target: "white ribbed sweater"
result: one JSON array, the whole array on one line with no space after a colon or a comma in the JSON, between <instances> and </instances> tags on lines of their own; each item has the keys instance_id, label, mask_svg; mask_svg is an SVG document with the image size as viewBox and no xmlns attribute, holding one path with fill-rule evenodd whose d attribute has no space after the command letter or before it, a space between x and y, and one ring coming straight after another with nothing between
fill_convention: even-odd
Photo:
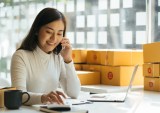
<instances>
[{"instance_id":1,"label":"white ribbed sweater","mask_svg":"<svg viewBox=\"0 0 160 113\"><path fill-rule=\"evenodd\" d=\"M12 55L11 70L11 76L12 86L24 91L26 91L30 94L31 98L30 99L27 103L28 105L39 104L41 103L41 98L42 94L52 92L50 91L54 91L59 87L59 83L60 84L65 93L69 96L73 98L77 97L80 91L80 83L75 70L73 62L72 62L68 64L64 63L63 58L59 55L55 55L54 53L48 54L44 52L38 47L33 51L19 50L15 52L13 56ZM27 97L26 94L23 98L23 101L25 101Z\"/></svg>"}]
</instances>

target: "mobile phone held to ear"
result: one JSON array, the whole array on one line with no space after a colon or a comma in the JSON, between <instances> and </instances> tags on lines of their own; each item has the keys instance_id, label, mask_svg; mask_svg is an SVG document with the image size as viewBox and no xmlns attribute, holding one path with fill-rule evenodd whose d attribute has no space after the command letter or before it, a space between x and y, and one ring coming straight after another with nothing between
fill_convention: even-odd
<instances>
[{"instance_id":1,"label":"mobile phone held to ear","mask_svg":"<svg viewBox=\"0 0 160 113\"><path fill-rule=\"evenodd\" d=\"M54 53L58 55L61 51L62 50L62 46L60 42L54 50Z\"/></svg>"}]
</instances>

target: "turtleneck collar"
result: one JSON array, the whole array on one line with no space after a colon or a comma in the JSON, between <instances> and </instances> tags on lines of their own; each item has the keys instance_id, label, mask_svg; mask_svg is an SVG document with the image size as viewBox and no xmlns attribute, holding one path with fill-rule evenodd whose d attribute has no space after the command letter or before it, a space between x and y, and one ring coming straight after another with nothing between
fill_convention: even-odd
<instances>
[{"instance_id":1,"label":"turtleneck collar","mask_svg":"<svg viewBox=\"0 0 160 113\"><path fill-rule=\"evenodd\" d=\"M53 54L52 52L48 54L43 51L43 50L38 47L40 46L37 46L35 50L36 53L41 57L46 59L50 58L50 55Z\"/></svg>"}]
</instances>

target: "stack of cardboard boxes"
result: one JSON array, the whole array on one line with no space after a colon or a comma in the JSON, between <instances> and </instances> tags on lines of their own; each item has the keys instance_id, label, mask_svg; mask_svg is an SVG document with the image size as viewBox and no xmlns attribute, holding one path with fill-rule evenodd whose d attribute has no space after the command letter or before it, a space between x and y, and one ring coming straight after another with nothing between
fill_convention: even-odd
<instances>
[{"instance_id":1,"label":"stack of cardboard boxes","mask_svg":"<svg viewBox=\"0 0 160 113\"><path fill-rule=\"evenodd\" d=\"M80 49L74 49L72 52L72 56L76 70L77 70L77 73L82 85L87 85L100 84L100 66L98 70L99 71L97 71L93 69L98 67L97 66L93 66L93 67L89 65L87 65L87 58L88 50ZM92 67L91 69L89 68Z\"/></svg>"},{"instance_id":2,"label":"stack of cardboard boxes","mask_svg":"<svg viewBox=\"0 0 160 113\"><path fill-rule=\"evenodd\" d=\"M105 51L101 52L101 84L111 85L118 86L125 86L129 84L131 76L132 76L133 70L135 65L139 64L139 67L136 73L135 79L134 80L133 85L142 85L143 83L142 69L143 59L143 55L142 51L136 51L132 50L124 51L116 51L108 50L110 51Z\"/></svg>"},{"instance_id":3,"label":"stack of cardboard boxes","mask_svg":"<svg viewBox=\"0 0 160 113\"><path fill-rule=\"evenodd\" d=\"M157 43L144 44L143 48L144 60L143 68L144 82L144 88L145 90L156 91L160 91L160 49L159 51L160 46L160 42L155 42Z\"/></svg>"},{"instance_id":4,"label":"stack of cardboard boxes","mask_svg":"<svg viewBox=\"0 0 160 113\"><path fill-rule=\"evenodd\" d=\"M82 85L98 84L102 84L120 86L125 86L129 84L132 73L135 65L139 64L139 67L133 84L136 85L142 85L143 83L142 67L143 61L143 52L141 51L130 50L126 51L104 50L84 50L80 49L82 50L73 50L73 59L75 64L76 70L87 71L89 75L82 73L80 75L80 71L77 71ZM83 82L84 80L85 78L85 82ZM82 60L83 58L83 62Z\"/></svg>"}]
</instances>

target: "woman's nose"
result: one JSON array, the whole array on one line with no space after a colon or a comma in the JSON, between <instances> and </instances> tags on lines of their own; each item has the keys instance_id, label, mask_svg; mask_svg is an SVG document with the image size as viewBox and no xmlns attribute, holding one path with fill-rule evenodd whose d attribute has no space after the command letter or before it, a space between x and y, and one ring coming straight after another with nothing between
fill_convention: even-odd
<instances>
[{"instance_id":1,"label":"woman's nose","mask_svg":"<svg viewBox=\"0 0 160 113\"><path fill-rule=\"evenodd\" d=\"M56 41L57 39L55 34L53 33L51 37L49 38L52 40Z\"/></svg>"}]
</instances>

